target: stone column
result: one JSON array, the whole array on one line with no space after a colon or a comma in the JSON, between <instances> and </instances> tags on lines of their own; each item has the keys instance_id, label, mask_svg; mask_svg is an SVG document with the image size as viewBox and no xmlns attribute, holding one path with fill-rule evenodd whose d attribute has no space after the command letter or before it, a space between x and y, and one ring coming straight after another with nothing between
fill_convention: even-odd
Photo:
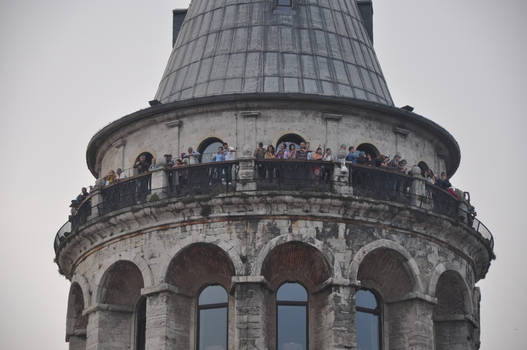
<instances>
[{"instance_id":1,"label":"stone column","mask_svg":"<svg viewBox=\"0 0 527 350\"><path fill-rule=\"evenodd\" d=\"M239 113L241 121L238 125L238 129L237 131L238 135L243 135L242 138L241 149L245 152L246 149L251 150L255 149L258 141L257 138L257 134L256 121L261 112L255 111L243 111Z\"/></svg>"},{"instance_id":2,"label":"stone column","mask_svg":"<svg viewBox=\"0 0 527 350\"><path fill-rule=\"evenodd\" d=\"M249 155L245 154L239 159L239 163L238 178L236 182L236 191L256 191L255 168L255 159L251 156L249 150Z\"/></svg>"},{"instance_id":3,"label":"stone column","mask_svg":"<svg viewBox=\"0 0 527 350\"><path fill-rule=\"evenodd\" d=\"M150 199L154 198L161 199L167 197L169 184L168 174L164 167L160 167L151 171L151 190Z\"/></svg>"},{"instance_id":4,"label":"stone column","mask_svg":"<svg viewBox=\"0 0 527 350\"><path fill-rule=\"evenodd\" d=\"M274 340L274 329L271 329L274 324L273 315L269 309L270 305L274 305L272 292L268 286L267 282L263 276L232 276L232 288L234 292L234 315L233 319L235 328L233 341L234 349L256 350L275 348L269 344Z\"/></svg>"},{"instance_id":5,"label":"stone column","mask_svg":"<svg viewBox=\"0 0 527 350\"><path fill-rule=\"evenodd\" d=\"M83 315L89 315L87 330L86 346L86 350L116 350L129 349L131 346L134 312L133 307L121 305L98 304L93 307L86 310Z\"/></svg>"},{"instance_id":6,"label":"stone column","mask_svg":"<svg viewBox=\"0 0 527 350\"><path fill-rule=\"evenodd\" d=\"M78 330L80 331L76 331L74 335L70 335L67 340L69 344L69 350L85 350L86 348L86 330Z\"/></svg>"},{"instance_id":7,"label":"stone column","mask_svg":"<svg viewBox=\"0 0 527 350\"><path fill-rule=\"evenodd\" d=\"M387 303L387 309L385 315L386 316L388 336L383 338L388 340L388 349L393 350L434 350L434 334L433 311L436 301L432 297L424 296L410 295L406 299L394 302Z\"/></svg>"},{"instance_id":8,"label":"stone column","mask_svg":"<svg viewBox=\"0 0 527 350\"><path fill-rule=\"evenodd\" d=\"M421 170L418 166L414 166L411 171L413 179L410 189L411 195L411 205L422 208L429 209L432 207L432 202L427 198L426 193L426 183L424 179L421 174Z\"/></svg>"},{"instance_id":9,"label":"stone column","mask_svg":"<svg viewBox=\"0 0 527 350\"><path fill-rule=\"evenodd\" d=\"M176 151L176 155L175 158L178 158L178 156L181 152L180 147L180 133L183 122L180 120L174 120L170 121L165 124L167 128L174 128L174 133L176 137L177 142L176 147L177 147Z\"/></svg>"},{"instance_id":10,"label":"stone column","mask_svg":"<svg viewBox=\"0 0 527 350\"><path fill-rule=\"evenodd\" d=\"M88 218L88 221L93 219L99 216L99 212L98 208L99 206L102 202L102 196L100 188L96 187L96 188L92 190L90 194L91 196L90 203L91 201L91 214Z\"/></svg>"},{"instance_id":11,"label":"stone column","mask_svg":"<svg viewBox=\"0 0 527 350\"><path fill-rule=\"evenodd\" d=\"M345 163L346 162L339 162L334 164L334 169L332 183L334 191L339 194L344 195L353 195L353 189L351 184L349 180L350 176L351 167L349 170Z\"/></svg>"},{"instance_id":12,"label":"stone column","mask_svg":"<svg viewBox=\"0 0 527 350\"><path fill-rule=\"evenodd\" d=\"M310 332L315 333L310 338L315 340L314 348L319 349L326 348L340 350L357 348L355 330L355 303L354 298L355 288L346 280L337 280L331 279L321 287L320 290L315 292L310 300L310 311L313 312L316 320L316 328L310 328Z\"/></svg>"},{"instance_id":13,"label":"stone column","mask_svg":"<svg viewBox=\"0 0 527 350\"><path fill-rule=\"evenodd\" d=\"M169 284L162 284L152 288L142 290L142 295L147 298L146 315L146 350L168 350L189 349L190 326L192 319L190 314L191 310L192 298L188 295L178 288Z\"/></svg>"},{"instance_id":14,"label":"stone column","mask_svg":"<svg viewBox=\"0 0 527 350\"><path fill-rule=\"evenodd\" d=\"M336 114L324 114L323 117L325 119L326 125L325 146L331 148L332 154L336 156L339 148L339 123L343 116Z\"/></svg>"}]
</instances>

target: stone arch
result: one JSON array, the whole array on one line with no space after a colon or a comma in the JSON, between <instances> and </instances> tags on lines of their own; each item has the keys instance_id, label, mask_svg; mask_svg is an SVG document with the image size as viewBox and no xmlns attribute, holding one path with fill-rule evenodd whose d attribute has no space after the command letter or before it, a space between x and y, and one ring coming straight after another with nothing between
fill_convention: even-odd
<instances>
[{"instance_id":1,"label":"stone arch","mask_svg":"<svg viewBox=\"0 0 527 350\"><path fill-rule=\"evenodd\" d=\"M297 241L293 240L277 245L266 255L261 268L261 273L267 280L274 291L276 289L285 282L297 282L303 285L308 291L312 292L326 281L333 275L331 266L322 252L314 246L301 241Z\"/></svg>"},{"instance_id":2,"label":"stone arch","mask_svg":"<svg viewBox=\"0 0 527 350\"><path fill-rule=\"evenodd\" d=\"M231 279L235 274L235 268L228 254L217 245L210 243L195 243L187 246L180 250L171 260L168 266L164 280L170 284L181 288L193 295L197 295L203 286L210 284L221 284L226 290L230 290Z\"/></svg>"},{"instance_id":3,"label":"stone arch","mask_svg":"<svg viewBox=\"0 0 527 350\"><path fill-rule=\"evenodd\" d=\"M134 264L138 268L141 273L143 280L145 289L147 288L155 286L157 282L153 273L148 263L144 258L139 255L132 252L123 252L119 254L119 261L128 261ZM98 302L98 292L100 288L104 276L108 270L110 266L114 265L118 261L112 260L105 260L102 267L95 277L95 288L97 292L95 296L96 298L95 302Z\"/></svg>"},{"instance_id":4,"label":"stone arch","mask_svg":"<svg viewBox=\"0 0 527 350\"><path fill-rule=\"evenodd\" d=\"M66 341L70 341L70 337L85 338L85 333L88 321L88 316L83 314L83 312L86 307L85 294L80 285L76 282L72 282L69 293L68 300L66 328Z\"/></svg>"},{"instance_id":5,"label":"stone arch","mask_svg":"<svg viewBox=\"0 0 527 350\"><path fill-rule=\"evenodd\" d=\"M92 290L88 281L83 275L79 274L74 274L73 278L71 280L71 284L75 283L79 285L82 292L83 293L84 307L86 309L91 305Z\"/></svg>"},{"instance_id":6,"label":"stone arch","mask_svg":"<svg viewBox=\"0 0 527 350\"><path fill-rule=\"evenodd\" d=\"M464 278L458 271L445 269L441 274L435 285L435 294L437 301L433 311L434 333L435 349L440 350L474 348L478 341L476 333L476 328L474 324L470 319L469 315L472 315L473 306L471 300L471 292Z\"/></svg>"},{"instance_id":7,"label":"stone arch","mask_svg":"<svg viewBox=\"0 0 527 350\"><path fill-rule=\"evenodd\" d=\"M285 142L287 147L290 143L293 143L298 146L302 142L306 142L306 140L300 135L296 133L287 133L280 136L277 141L275 145L275 149L278 150L280 145L280 144Z\"/></svg>"},{"instance_id":8,"label":"stone arch","mask_svg":"<svg viewBox=\"0 0 527 350\"><path fill-rule=\"evenodd\" d=\"M147 151L142 151L134 158L132 166L133 167L138 160L139 160L142 155L144 155L146 159L146 161L149 166L150 167L154 158L154 153L149 150Z\"/></svg>"},{"instance_id":9,"label":"stone arch","mask_svg":"<svg viewBox=\"0 0 527 350\"><path fill-rule=\"evenodd\" d=\"M106 269L99 283L96 299L96 303L134 306L141 295L141 289L145 287L143 274L138 266L129 260L119 260Z\"/></svg>"},{"instance_id":10,"label":"stone arch","mask_svg":"<svg viewBox=\"0 0 527 350\"><path fill-rule=\"evenodd\" d=\"M199 152L201 156L201 161L203 162L207 162L211 161L211 157L207 154L212 152L205 152L209 147L216 144L218 147L223 144L223 140L217 137L207 137L200 142L197 148L197 152ZM217 146L216 149L213 149L214 153L217 151Z\"/></svg>"},{"instance_id":11,"label":"stone arch","mask_svg":"<svg viewBox=\"0 0 527 350\"><path fill-rule=\"evenodd\" d=\"M416 292L423 293L424 291L422 282L420 278L420 273L419 268L415 260L405 248L397 242L385 239L381 239L370 243L360 249L354 256L349 269L349 277L353 284L359 282L359 270L366 257L378 250L392 251L401 258L402 265L412 285L411 292ZM383 294L387 294L382 291L377 291Z\"/></svg>"},{"instance_id":12,"label":"stone arch","mask_svg":"<svg viewBox=\"0 0 527 350\"><path fill-rule=\"evenodd\" d=\"M428 289L428 295L433 296L431 297L436 297L437 286L440 278L445 272L449 271L453 271L459 275L465 286L465 289L469 298L468 302L472 305L472 299L470 291L471 289L466 280L463 276L463 270L460 266L447 262L441 263L436 266L433 271L429 282ZM472 314L472 306L468 309Z\"/></svg>"},{"instance_id":13,"label":"stone arch","mask_svg":"<svg viewBox=\"0 0 527 350\"><path fill-rule=\"evenodd\" d=\"M242 261L234 243L230 241L223 240L219 241L213 237L210 239L200 237L191 236L179 241L177 245L171 247L167 247L166 259L163 259L162 265L159 270L160 275L156 276L156 280L162 282L166 281L166 277L169 266L175 256L176 256L187 247L193 244L202 243L212 244L217 246L227 254L234 267L234 274L242 274L245 270L244 264Z\"/></svg>"},{"instance_id":14,"label":"stone arch","mask_svg":"<svg viewBox=\"0 0 527 350\"><path fill-rule=\"evenodd\" d=\"M376 159L380 154L380 152L377 147L370 143L362 143L356 147L357 152L358 151L361 151L365 153L370 155L372 159Z\"/></svg>"},{"instance_id":15,"label":"stone arch","mask_svg":"<svg viewBox=\"0 0 527 350\"><path fill-rule=\"evenodd\" d=\"M331 273L330 277L337 278L342 278L340 266L337 262L331 249L325 245L325 243L310 236L299 234L285 234L274 238L267 243L260 251L255 261L251 274L256 275L261 274L265 259L274 248L285 243L297 241L307 244L318 250L324 257L330 268Z\"/></svg>"}]
</instances>

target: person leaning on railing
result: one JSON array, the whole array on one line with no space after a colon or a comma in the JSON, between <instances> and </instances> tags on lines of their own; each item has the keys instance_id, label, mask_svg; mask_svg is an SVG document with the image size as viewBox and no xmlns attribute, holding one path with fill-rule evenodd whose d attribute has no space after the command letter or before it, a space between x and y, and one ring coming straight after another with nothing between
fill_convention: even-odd
<instances>
[{"instance_id":1,"label":"person leaning on railing","mask_svg":"<svg viewBox=\"0 0 527 350\"><path fill-rule=\"evenodd\" d=\"M150 165L152 165L147 162L146 156L142 154L139 158L135 163L134 165L134 169L136 169L138 175L139 174L143 174L149 171Z\"/></svg>"}]
</instances>

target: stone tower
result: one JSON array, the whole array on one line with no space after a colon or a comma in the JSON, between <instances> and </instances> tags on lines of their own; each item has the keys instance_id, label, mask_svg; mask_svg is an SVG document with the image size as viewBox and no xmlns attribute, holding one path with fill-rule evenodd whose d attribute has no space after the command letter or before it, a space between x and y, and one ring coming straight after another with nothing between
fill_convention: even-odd
<instances>
[{"instance_id":1,"label":"stone tower","mask_svg":"<svg viewBox=\"0 0 527 350\"><path fill-rule=\"evenodd\" d=\"M475 216L467 193L434 185L424 178L430 168L451 178L461 161L458 143L444 128L406 108L395 108L372 45L370 1L332 0L193 0L188 10L174 11L174 47L151 107L120 118L99 131L88 144L87 163L97 182L90 195L75 202L68 222L58 231L54 245L59 272L71 281L67 315L66 340L72 349L199 350L254 349L292 350L347 349L478 349L480 291L474 284L485 276L494 257L492 235ZM295 160L262 159L263 151L254 152L259 142L276 147L298 147ZM309 141L311 150L330 148L338 159L348 154L347 146L357 147L348 161L331 159L319 160L315 151L307 155L303 144ZM405 157L409 171L383 166L380 155ZM128 177L115 180L107 173L121 167ZM174 167L165 153L181 159ZM226 152L218 153L218 146L227 143Z\"/></svg>"}]
</instances>

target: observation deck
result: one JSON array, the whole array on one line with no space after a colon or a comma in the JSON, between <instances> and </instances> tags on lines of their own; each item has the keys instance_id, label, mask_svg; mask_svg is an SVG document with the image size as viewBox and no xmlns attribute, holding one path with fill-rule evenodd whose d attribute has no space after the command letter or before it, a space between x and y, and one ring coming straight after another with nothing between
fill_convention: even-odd
<instances>
[{"instance_id":1,"label":"observation deck","mask_svg":"<svg viewBox=\"0 0 527 350\"><path fill-rule=\"evenodd\" d=\"M139 221L139 212L146 212L158 222L174 222L204 220L212 221L221 217L230 220L238 217L277 217L283 215L300 218L313 217L337 218L346 221L375 222L398 229L403 229L452 246L451 248L472 255L478 279L484 277L494 256L494 240L491 232L480 220L476 219L474 209L461 193L453 194L426 182L417 168L412 169L412 176L381 168L338 162L285 160L256 160L250 156L234 161L206 163L169 169L157 168L143 175L131 177L109 186L94 189L57 233L54 242L57 263L62 274L70 276L79 262L93 249L97 249L104 243L130 235L126 222L132 216ZM124 232L113 232L107 235L98 229L104 224L119 228ZM232 170L232 179L227 179L225 175L228 168ZM159 217L163 212L169 216L164 218Z\"/></svg>"}]
</instances>

